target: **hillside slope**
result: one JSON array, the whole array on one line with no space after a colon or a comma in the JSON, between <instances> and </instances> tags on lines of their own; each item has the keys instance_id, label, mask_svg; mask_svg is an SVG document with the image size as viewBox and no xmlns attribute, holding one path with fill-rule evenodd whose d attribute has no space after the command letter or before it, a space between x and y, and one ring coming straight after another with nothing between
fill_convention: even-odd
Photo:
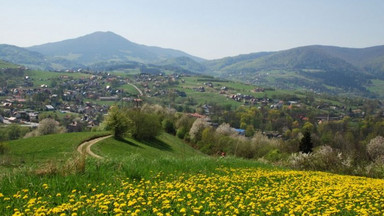
<instances>
[{"instance_id":1,"label":"hillside slope","mask_svg":"<svg viewBox=\"0 0 384 216\"><path fill-rule=\"evenodd\" d=\"M99 155L104 157L113 159L120 158L124 158L128 156L136 155L148 159L155 159L164 156L180 158L199 156L204 155L198 151L194 149L183 141L172 135L166 133L162 133L156 140L148 141L138 141L133 139L127 138L124 140L118 140L111 138L104 140L93 145L91 150L95 153Z\"/></svg>"},{"instance_id":2,"label":"hillside slope","mask_svg":"<svg viewBox=\"0 0 384 216\"><path fill-rule=\"evenodd\" d=\"M82 132L76 133L55 134L37 137L22 139L11 141L7 144L8 152L4 155L0 155L0 171L9 170L9 168L26 167L37 167L50 161L56 163L60 163L65 162L78 154L76 150L79 145L84 141L89 140L95 137L105 136L109 132ZM127 138L126 140L116 140L112 137L95 144L91 150L104 157L112 159L120 158L121 159L129 155L135 154L148 159L154 159L160 156L180 158L196 156L202 156L203 154L195 150L181 140L174 136L164 133L155 140L142 142Z\"/></svg>"},{"instance_id":3,"label":"hillside slope","mask_svg":"<svg viewBox=\"0 0 384 216\"><path fill-rule=\"evenodd\" d=\"M279 88L292 89L311 89L316 91L337 93L344 92L354 92L359 94L370 95L364 86L370 83L370 79L377 78L381 78L384 73L384 46L380 46L361 49L344 48L327 46L316 46L297 47L296 48L277 52L263 53L256 53L210 61L204 64L207 68L206 73L210 72L220 77L240 80L259 85L272 86Z\"/></svg>"}]
</instances>

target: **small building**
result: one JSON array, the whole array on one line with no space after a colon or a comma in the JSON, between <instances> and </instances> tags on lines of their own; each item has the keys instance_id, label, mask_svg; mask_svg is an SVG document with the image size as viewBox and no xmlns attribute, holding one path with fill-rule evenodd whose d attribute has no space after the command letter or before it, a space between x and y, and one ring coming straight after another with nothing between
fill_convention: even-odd
<instances>
[{"instance_id":1,"label":"small building","mask_svg":"<svg viewBox=\"0 0 384 216\"><path fill-rule=\"evenodd\" d=\"M99 100L102 101L115 101L119 100L119 98L116 94L116 96L106 97L99 97Z\"/></svg>"},{"instance_id":2,"label":"small building","mask_svg":"<svg viewBox=\"0 0 384 216\"><path fill-rule=\"evenodd\" d=\"M244 135L243 136L245 135L245 130L243 129L236 129L235 127L235 131L240 135Z\"/></svg>"},{"instance_id":3,"label":"small building","mask_svg":"<svg viewBox=\"0 0 384 216\"><path fill-rule=\"evenodd\" d=\"M47 111L52 111L56 109L51 105L45 105Z\"/></svg>"}]
</instances>

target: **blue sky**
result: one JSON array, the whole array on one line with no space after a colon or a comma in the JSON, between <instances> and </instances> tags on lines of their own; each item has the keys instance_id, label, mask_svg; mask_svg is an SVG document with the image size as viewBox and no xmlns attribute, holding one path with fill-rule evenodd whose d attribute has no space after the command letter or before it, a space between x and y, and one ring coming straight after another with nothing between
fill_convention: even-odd
<instances>
[{"instance_id":1,"label":"blue sky","mask_svg":"<svg viewBox=\"0 0 384 216\"><path fill-rule=\"evenodd\" d=\"M254 52L283 50L299 46L318 44L351 47L366 47L384 44L384 0L378 0L201 0L111 0L107 1L95 0L1 0L0 24L2 28L0 35L0 44L11 44L19 46L30 46L77 37L97 31L112 31L135 43L177 49L203 58L212 59Z\"/></svg>"}]
</instances>

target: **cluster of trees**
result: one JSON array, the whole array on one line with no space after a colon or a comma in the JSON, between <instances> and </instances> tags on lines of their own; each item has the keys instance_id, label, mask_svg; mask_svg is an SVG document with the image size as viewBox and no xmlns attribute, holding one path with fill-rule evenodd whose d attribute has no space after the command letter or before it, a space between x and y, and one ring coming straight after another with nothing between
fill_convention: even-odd
<instances>
[{"instance_id":1,"label":"cluster of trees","mask_svg":"<svg viewBox=\"0 0 384 216\"><path fill-rule=\"evenodd\" d=\"M115 138L120 139L124 138L124 136L130 136L136 139L141 140L146 140L153 139L159 134L161 130L161 126L159 116L160 115L156 113L152 113L150 109L142 109L134 108L130 109L123 107L112 106L109 111L108 115L105 121L106 129L112 131Z\"/></svg>"},{"instance_id":2,"label":"cluster of trees","mask_svg":"<svg viewBox=\"0 0 384 216\"><path fill-rule=\"evenodd\" d=\"M0 127L0 143L1 141L5 142L6 141L19 139L25 137L30 137L46 135L51 134L61 133L65 133L66 131L65 127L61 126L59 122L52 118L44 118L39 121L39 125L37 128L33 129L29 127L24 127L16 124L12 124L5 127Z\"/></svg>"},{"instance_id":3,"label":"cluster of trees","mask_svg":"<svg viewBox=\"0 0 384 216\"><path fill-rule=\"evenodd\" d=\"M2 141L15 140L24 137L27 133L31 131L30 128L26 127L22 127L18 125L14 124L11 124L11 125L4 127L0 127L0 142Z\"/></svg>"}]
</instances>

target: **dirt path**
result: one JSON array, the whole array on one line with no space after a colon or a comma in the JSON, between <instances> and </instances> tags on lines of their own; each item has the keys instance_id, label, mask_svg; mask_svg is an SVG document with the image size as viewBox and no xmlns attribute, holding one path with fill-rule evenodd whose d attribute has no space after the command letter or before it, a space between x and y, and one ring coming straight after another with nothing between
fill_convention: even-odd
<instances>
[{"instance_id":1,"label":"dirt path","mask_svg":"<svg viewBox=\"0 0 384 216\"><path fill-rule=\"evenodd\" d=\"M81 154L89 155L96 158L101 159L103 159L104 158L92 152L91 149L92 145L93 145L102 140L106 139L110 137L112 137L112 135L108 135L108 136L99 137L82 143L78 146L77 151Z\"/></svg>"}]
</instances>

